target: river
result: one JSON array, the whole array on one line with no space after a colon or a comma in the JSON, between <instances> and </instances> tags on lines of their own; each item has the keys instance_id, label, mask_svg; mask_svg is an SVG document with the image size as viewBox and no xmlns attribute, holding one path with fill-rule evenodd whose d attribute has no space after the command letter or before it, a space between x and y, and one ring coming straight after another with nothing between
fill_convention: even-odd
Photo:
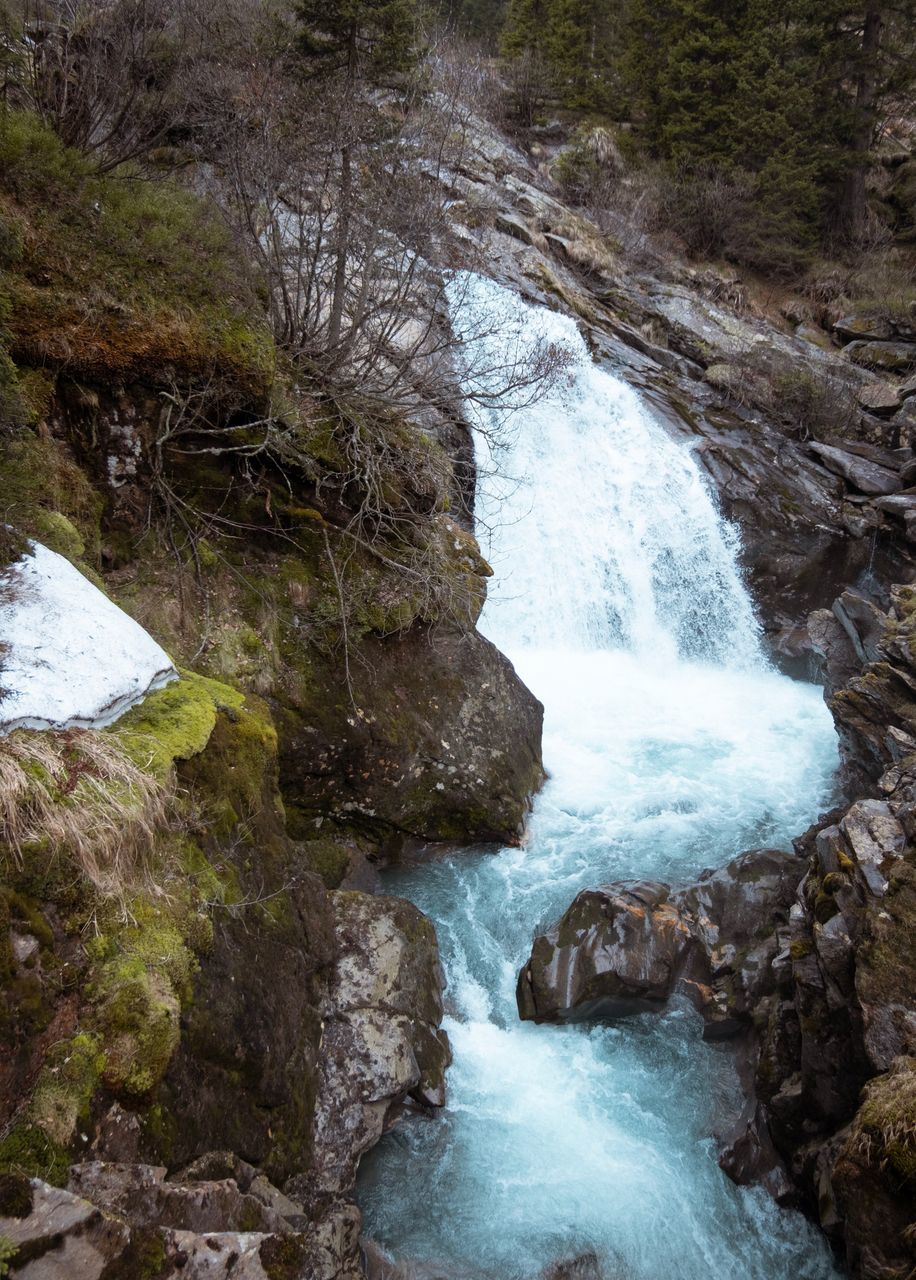
<instances>
[{"instance_id":1,"label":"river","mask_svg":"<svg viewBox=\"0 0 916 1280\"><path fill-rule=\"evenodd\" d=\"M751 847L786 847L830 802L838 743L819 689L775 673L761 651L758 623L739 571L737 533L721 518L689 447L672 439L629 387L593 363L575 324L480 277L453 280L454 324L466 337L467 385L481 385L517 346L548 341L566 353L568 368L549 394L520 411L502 403L469 407L477 432L479 538L496 571L480 628L506 653L545 706L544 760L551 777L536 801L524 847L456 852L387 873L385 891L409 897L436 922L448 985L446 1027L454 1049L447 1106L439 1116L410 1116L363 1161L358 1192L368 1232L394 1256L429 1264L420 1274L533 1280L557 1263L590 1254L604 1280L826 1280L836 1274L825 1241L799 1214L780 1209L759 1189L736 1188L718 1168L713 1133L725 1129L741 1104L732 1051L703 1041L700 1018L683 1003L608 1025L538 1026L518 1022L514 982L535 934L560 916L579 889L630 876L683 882Z\"/></svg>"}]
</instances>

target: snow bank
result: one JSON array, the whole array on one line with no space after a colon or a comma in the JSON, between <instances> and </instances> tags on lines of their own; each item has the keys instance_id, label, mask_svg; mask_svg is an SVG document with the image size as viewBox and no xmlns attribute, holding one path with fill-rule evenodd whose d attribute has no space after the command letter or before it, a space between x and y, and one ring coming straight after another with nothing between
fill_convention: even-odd
<instances>
[{"instance_id":1,"label":"snow bank","mask_svg":"<svg viewBox=\"0 0 916 1280\"><path fill-rule=\"evenodd\" d=\"M143 628L106 597L65 558L39 544L32 544L33 553L22 558L0 584L12 587L12 601L0 595L0 736L18 727L38 728L103 727L110 724L148 693L178 678L170 658Z\"/></svg>"}]
</instances>

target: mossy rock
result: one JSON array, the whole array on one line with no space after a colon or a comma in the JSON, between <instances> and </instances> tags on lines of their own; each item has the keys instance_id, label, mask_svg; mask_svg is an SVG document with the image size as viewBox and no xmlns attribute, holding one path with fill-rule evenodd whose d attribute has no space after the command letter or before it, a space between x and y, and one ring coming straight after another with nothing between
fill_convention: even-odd
<instances>
[{"instance_id":1,"label":"mossy rock","mask_svg":"<svg viewBox=\"0 0 916 1280\"><path fill-rule=\"evenodd\" d=\"M185 671L179 681L151 694L119 720L113 729L135 763L161 777L169 774L175 762L189 759L203 751L212 736L219 708L238 709L244 702L244 695L225 684Z\"/></svg>"}]
</instances>

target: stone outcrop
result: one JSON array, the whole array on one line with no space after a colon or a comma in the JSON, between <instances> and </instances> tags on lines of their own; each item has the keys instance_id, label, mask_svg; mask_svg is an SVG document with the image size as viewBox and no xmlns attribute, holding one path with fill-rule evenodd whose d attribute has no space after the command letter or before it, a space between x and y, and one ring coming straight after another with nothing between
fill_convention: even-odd
<instances>
[{"instance_id":1,"label":"stone outcrop","mask_svg":"<svg viewBox=\"0 0 916 1280\"><path fill-rule=\"evenodd\" d=\"M303 1212L302 1207L283 1195L253 1169L236 1160L232 1178L167 1181L165 1168L97 1163L74 1166L67 1190L40 1181L7 1176L0 1186L0 1235L13 1245L8 1274L27 1280L101 1280L116 1276L139 1280L283 1280L361 1280L356 1208L316 1225ZM342 1267L341 1257L352 1260Z\"/></svg>"},{"instance_id":2,"label":"stone outcrop","mask_svg":"<svg viewBox=\"0 0 916 1280\"><path fill-rule=\"evenodd\" d=\"M767 988L769 969L776 953L774 927L784 927L804 864L797 857L780 851L758 850L745 854L718 870L705 872L696 883L678 891L658 882L623 882L581 892L556 926L534 940L531 956L518 977L518 1006L522 1019L553 1021L619 1016L660 1006L678 991L688 997L703 1014L707 1038L730 1037L750 1028L758 996Z\"/></svg>"}]
</instances>

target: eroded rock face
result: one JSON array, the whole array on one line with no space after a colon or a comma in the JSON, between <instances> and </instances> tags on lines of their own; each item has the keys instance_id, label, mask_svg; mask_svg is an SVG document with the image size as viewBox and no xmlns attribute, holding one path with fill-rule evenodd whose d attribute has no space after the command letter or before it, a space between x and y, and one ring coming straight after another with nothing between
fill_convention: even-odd
<instances>
[{"instance_id":1,"label":"eroded rock face","mask_svg":"<svg viewBox=\"0 0 916 1280\"><path fill-rule=\"evenodd\" d=\"M360 1158L395 1120L401 1105L441 1106L444 1101L445 1071L451 1058L448 1039L441 1030L443 980L434 928L421 912L405 900L342 892L332 894L337 958L323 1012L321 1050L315 1113L315 1156L308 1172L293 1178L287 1189L313 1213L323 1213L329 1203L349 1194Z\"/></svg>"}]
</instances>

